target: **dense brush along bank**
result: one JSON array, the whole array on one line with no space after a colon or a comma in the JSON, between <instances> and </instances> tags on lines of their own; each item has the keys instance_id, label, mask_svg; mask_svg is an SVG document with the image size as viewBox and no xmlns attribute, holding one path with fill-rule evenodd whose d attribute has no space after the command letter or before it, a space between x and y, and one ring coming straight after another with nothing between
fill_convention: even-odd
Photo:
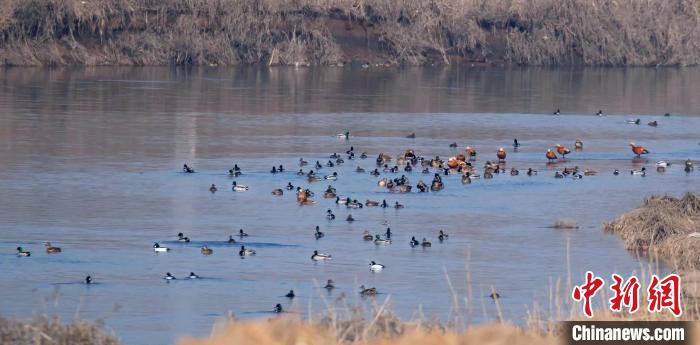
<instances>
[{"instance_id":1,"label":"dense brush along bank","mask_svg":"<svg viewBox=\"0 0 700 345\"><path fill-rule=\"evenodd\" d=\"M371 66L451 64L484 65L590 65L621 66L696 65L700 60L700 1L694 0L539 0L529 1L507 0L425 0L407 1L385 0L195 0L5 0L0 3L0 65L228 65L245 64L314 65L367 64Z\"/></svg>"}]
</instances>

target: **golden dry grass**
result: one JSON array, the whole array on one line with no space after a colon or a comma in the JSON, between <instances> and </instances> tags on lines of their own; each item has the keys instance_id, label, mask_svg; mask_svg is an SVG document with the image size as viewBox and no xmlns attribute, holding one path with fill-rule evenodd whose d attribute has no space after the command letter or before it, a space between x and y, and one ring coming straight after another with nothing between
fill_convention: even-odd
<instances>
[{"instance_id":1,"label":"golden dry grass","mask_svg":"<svg viewBox=\"0 0 700 345\"><path fill-rule=\"evenodd\" d=\"M64 324L57 318L51 318L40 316L28 321L16 320L8 320L0 318L0 344L7 345L26 345L30 344L39 345L67 344L74 345L118 345L119 341L116 337L106 332L100 325L87 321L80 321L70 324Z\"/></svg>"},{"instance_id":2,"label":"golden dry grass","mask_svg":"<svg viewBox=\"0 0 700 345\"><path fill-rule=\"evenodd\" d=\"M533 65L694 65L700 62L700 1L694 0L424 0L409 1L389 0L182 0L5 0L0 3L0 65L64 65L68 64L107 65L209 64L230 65L245 63L277 63L285 65L336 64L357 60L385 64L509 63Z\"/></svg>"},{"instance_id":3,"label":"golden dry grass","mask_svg":"<svg viewBox=\"0 0 700 345\"><path fill-rule=\"evenodd\" d=\"M210 337L201 339L187 338L179 341L177 345L211 345L244 344L279 345L295 344L316 345L330 345L347 343L337 337L335 333L322 325L311 325L296 318L281 317L263 321L248 321L244 322L232 321L224 325ZM391 344L414 345L429 344L433 345L484 344L494 345L559 344L558 340L555 336L542 335L532 332L527 332L515 326L504 324L489 324L468 329L464 332L460 332L431 328L409 327L399 334L390 336L382 335L357 340L352 344L365 345L387 345Z\"/></svg>"}]
</instances>

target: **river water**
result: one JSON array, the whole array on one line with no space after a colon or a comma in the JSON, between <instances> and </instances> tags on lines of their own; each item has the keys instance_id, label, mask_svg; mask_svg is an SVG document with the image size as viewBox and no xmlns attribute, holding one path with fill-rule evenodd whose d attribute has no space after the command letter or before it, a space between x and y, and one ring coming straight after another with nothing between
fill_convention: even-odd
<instances>
[{"instance_id":1,"label":"river water","mask_svg":"<svg viewBox=\"0 0 700 345\"><path fill-rule=\"evenodd\" d=\"M602 232L602 224L637 206L649 195L700 192L700 172L684 173L681 161L700 158L700 68L580 69L504 69L198 68L193 69L100 67L66 69L0 68L0 316L25 318L40 313L104 321L126 344L170 344L183 335L206 336L214 323L231 313L240 318L269 317L275 303L303 316L323 314L326 303L372 305L372 300L359 298L358 285L377 287L376 304L389 300L392 310L403 318L454 319L455 307L449 277L465 320L476 323L494 320L499 312L488 295L492 287L499 292L502 316L520 324L534 301L549 309L549 288L582 280L587 269L601 276L637 274L650 263L627 252L618 237ZM394 156L409 148L424 156L454 157L468 144L478 149L478 170L501 146L508 150L507 168L521 169L520 176L501 175L464 186L457 175L443 176L446 188L440 192L397 194L377 187L377 177L354 172L358 166L371 170L380 151ZM350 147L369 154L369 159L346 160L341 166L321 168L320 174L338 173L338 180L310 183L296 174L299 158L325 163L332 152L344 153ZM402 202L406 208L349 210L320 195L329 183L344 197ZM559 143L572 148L576 139L584 141L584 151L570 153L568 161L548 166L543 152ZM299 207L292 192L271 196L273 188L282 188L289 182L312 189L318 204ZM258 254L241 260L237 247L224 242L241 228L251 235L241 241ZM580 180L553 178L554 172L566 166L599 171ZM391 226L394 244L382 247L362 240L362 232L382 233ZM558 230L547 227L563 217L577 221L579 230ZM643 159L635 159L627 146L632 140L652 151ZM166 271L182 279L192 270L204 279L164 282ZM410 236L432 240L431 248L410 248ZM313 249L333 254L331 262L311 262ZM63 253L50 255L43 250L45 240L63 248ZM665 173L656 173L654 163L659 160L674 162ZM155 254L150 246L156 241L172 249L168 254ZM388 266L382 273L368 272L370 259ZM412 184L432 178L415 171L407 174ZM251 187L246 193L231 192L232 180ZM338 287L330 293L317 288L332 278ZM244 173L233 180L226 172L236 163ZM17 245L32 251L31 258L15 257ZM630 169L648 168L646 177L630 176ZM193 239L188 245L176 242L178 231ZM436 241L439 228L451 235L443 244ZM195 175L180 172L184 162L197 169ZM288 171L270 175L270 167L283 164ZM312 231L317 224L326 236L316 241ZM201 256L199 246L207 244L215 254ZM348 141L334 136L347 129L352 134ZM510 148L514 137L523 145L516 153ZM323 214L330 208L338 218L330 222ZM97 284L87 286L80 282L90 274ZM292 288L298 295L293 301L282 297ZM537 177L523 174L530 167L539 171ZM220 188L214 195L207 190L212 183ZM640 117L640 126L624 123ZM344 221L350 212L357 221ZM549 115L560 107L562 116ZM592 115L601 108L606 116ZM658 128L646 125L656 119Z\"/></svg>"}]
</instances>

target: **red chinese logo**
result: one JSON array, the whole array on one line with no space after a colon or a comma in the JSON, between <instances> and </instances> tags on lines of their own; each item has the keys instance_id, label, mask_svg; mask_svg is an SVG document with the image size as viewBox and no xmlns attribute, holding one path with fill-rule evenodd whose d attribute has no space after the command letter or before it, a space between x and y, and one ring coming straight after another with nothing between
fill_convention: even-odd
<instances>
[{"instance_id":1,"label":"red chinese logo","mask_svg":"<svg viewBox=\"0 0 700 345\"><path fill-rule=\"evenodd\" d=\"M676 274L671 274L662 279L653 274L647 290L648 312L661 312L666 308L676 317L682 316L682 311L680 298L681 286L681 278ZM610 286L613 296L608 300L609 304L609 309L614 312L620 312L625 308L631 313L635 313L640 307L639 296L641 285L637 277L633 275L627 280L616 274L612 274L612 280L615 282ZM605 284L603 279L596 276L588 270L584 284L575 286L572 292L572 297L574 301L583 302L583 312L588 318L592 318L593 314L591 300L596 294Z\"/></svg>"},{"instance_id":2,"label":"red chinese logo","mask_svg":"<svg viewBox=\"0 0 700 345\"><path fill-rule=\"evenodd\" d=\"M586 274L586 283L580 286L575 286L572 293L572 298L576 301L584 301L583 311L587 317L592 318L593 316L591 305L591 298L594 297L598 290L604 285L604 281L599 277L595 277L592 272L588 271Z\"/></svg>"},{"instance_id":3,"label":"red chinese logo","mask_svg":"<svg viewBox=\"0 0 700 345\"><path fill-rule=\"evenodd\" d=\"M609 289L613 291L614 295L609 301L610 305L610 310L614 312L620 312L623 306L628 308L630 313L635 313L639 308L639 295L640 285L636 276L631 276L625 283L623 278L617 274L613 274L612 277L615 282Z\"/></svg>"},{"instance_id":4,"label":"red chinese logo","mask_svg":"<svg viewBox=\"0 0 700 345\"><path fill-rule=\"evenodd\" d=\"M676 274L671 274L661 280L655 275L653 276L647 292L649 304L647 309L651 312L660 312L664 309L669 309L674 316L679 317L682 313L680 302L680 277Z\"/></svg>"}]
</instances>

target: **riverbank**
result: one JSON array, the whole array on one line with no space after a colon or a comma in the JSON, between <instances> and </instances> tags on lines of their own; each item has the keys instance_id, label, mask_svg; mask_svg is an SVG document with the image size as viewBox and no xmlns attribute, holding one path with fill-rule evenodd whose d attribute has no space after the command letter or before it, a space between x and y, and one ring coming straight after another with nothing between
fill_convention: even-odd
<instances>
[{"instance_id":1,"label":"riverbank","mask_svg":"<svg viewBox=\"0 0 700 345\"><path fill-rule=\"evenodd\" d=\"M0 65L16 66L67 65L226 65L249 64L290 65L340 65L351 64L371 66L456 64L475 65L583 65L628 66L691 65L700 64L700 25L700 2L689 0L637 2L633 0L611 2L602 0L553 2L542 0L529 2L461 0L391 2L374 0L306 1L255 1L221 0L155 2L146 0L114 0L92 1L67 0L25 1L10 0L0 3Z\"/></svg>"}]
</instances>

